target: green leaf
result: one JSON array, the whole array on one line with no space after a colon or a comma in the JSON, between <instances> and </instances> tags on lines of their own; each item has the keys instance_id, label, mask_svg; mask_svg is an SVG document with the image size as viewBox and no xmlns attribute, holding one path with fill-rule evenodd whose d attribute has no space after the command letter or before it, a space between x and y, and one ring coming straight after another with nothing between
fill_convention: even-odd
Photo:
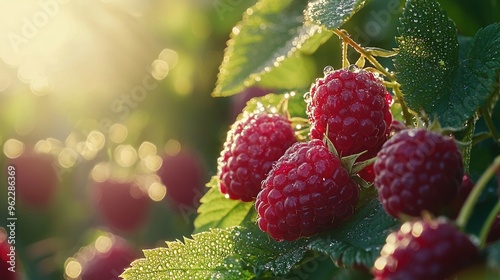
<instances>
[{"instance_id":1,"label":"green leaf","mask_svg":"<svg viewBox=\"0 0 500 280\"><path fill-rule=\"evenodd\" d=\"M234 27L230 36L219 71L217 83L213 93L214 96L228 96L237 93L259 81L262 75L277 67L285 60L293 55L305 45L307 51L314 50L332 35L316 25L304 21L303 13L307 2L287 0L280 1L268 0L261 0L245 12L242 21Z\"/></svg>"},{"instance_id":2,"label":"green leaf","mask_svg":"<svg viewBox=\"0 0 500 280\"><path fill-rule=\"evenodd\" d=\"M278 242L268 236L268 234L261 231L256 224L252 224L246 227L241 227L235 228L234 235L235 239L235 252L242 257L244 262L252 266L259 272L269 271L276 275L285 275L290 272L293 267L302 259L307 250L306 245L308 239L302 239L292 242Z\"/></svg>"},{"instance_id":3,"label":"green leaf","mask_svg":"<svg viewBox=\"0 0 500 280\"><path fill-rule=\"evenodd\" d=\"M332 259L346 267L361 266L368 268L372 267L375 261L378 256L387 236L399 223L397 220L387 215L376 197L365 206L361 208L346 222L330 232L330 233L315 240L308 244L307 248L319 252L329 255Z\"/></svg>"},{"instance_id":4,"label":"green leaf","mask_svg":"<svg viewBox=\"0 0 500 280\"><path fill-rule=\"evenodd\" d=\"M277 88L283 90L290 90L300 88L305 88L311 85L311 82L316 78L315 63L310 57L303 55L295 55L283 61L280 67L274 68L269 72L261 76L261 80L257 83L259 87L268 88Z\"/></svg>"},{"instance_id":5,"label":"green leaf","mask_svg":"<svg viewBox=\"0 0 500 280\"><path fill-rule=\"evenodd\" d=\"M400 36L397 40L399 45L399 52L394 61L398 71L397 78L404 93L404 98L410 108L417 112L423 109L430 117L437 117L443 127L460 127L475 114L479 107L483 106L497 84L497 72L500 68L500 24L496 23L479 30L473 39L461 37L457 38L456 29L453 23L435 0L408 0L401 21Z\"/></svg>"},{"instance_id":6,"label":"green leaf","mask_svg":"<svg viewBox=\"0 0 500 280\"><path fill-rule=\"evenodd\" d=\"M358 11L365 5L372 0L318 0L316 1L310 1L307 7L306 14L306 19L316 23L325 27L330 30L332 30L341 26L353 15Z\"/></svg>"},{"instance_id":7,"label":"green leaf","mask_svg":"<svg viewBox=\"0 0 500 280\"><path fill-rule=\"evenodd\" d=\"M454 86L452 90L452 95L453 99L450 98L456 106L447 109L445 105L441 103L441 108L444 112L445 118L454 118L456 123L462 123L474 114L479 107L483 106L490 95L495 92L498 85L498 72L500 69L500 23L496 23L488 26L478 31L475 36L471 44L470 49L465 59L461 61L459 70L454 80ZM486 104L487 108L491 104Z\"/></svg>"},{"instance_id":8,"label":"green leaf","mask_svg":"<svg viewBox=\"0 0 500 280\"><path fill-rule=\"evenodd\" d=\"M399 47L399 53L395 59L395 65L398 71L397 78L400 83L405 94L404 98L410 108L418 112L423 108L430 117L436 112L436 108L443 100L447 100L451 92L452 84L452 79L458 66L458 42L455 25L441 9L439 4L434 0L409 0L406 4L401 21L400 36L397 40ZM439 117L440 122L447 122Z\"/></svg>"},{"instance_id":9,"label":"green leaf","mask_svg":"<svg viewBox=\"0 0 500 280\"><path fill-rule=\"evenodd\" d=\"M214 176L207 185L210 189L200 200L201 204L198 209L199 214L194 221L194 232L197 233L208 230L212 228L227 228L227 227L239 225L245 221L254 220L256 213L253 202L244 202L228 199L218 190L218 179Z\"/></svg>"},{"instance_id":10,"label":"green leaf","mask_svg":"<svg viewBox=\"0 0 500 280\"><path fill-rule=\"evenodd\" d=\"M219 279L251 279L251 275L241 267L241 263L236 259L229 263L226 261L233 253L234 242L232 241L231 230L213 229L199 234L192 235L192 239L185 238L184 243L180 241L171 242L167 242L167 247L148 250L144 250L145 258L134 261L129 269L128 267L120 277L124 279L138 280L145 279L166 279L170 280L183 279L211 279L212 277ZM223 278L216 278L218 276L223 276Z\"/></svg>"},{"instance_id":11,"label":"green leaf","mask_svg":"<svg viewBox=\"0 0 500 280\"><path fill-rule=\"evenodd\" d=\"M307 118L306 109L306 103L304 100L303 95L308 90L304 89L303 90L289 91L279 94L273 94L273 93L260 97L253 98L247 102L247 106L242 111L250 113L265 110L271 111L277 107L283 100L283 99L287 99L288 103L288 112L291 117L298 117Z\"/></svg>"}]
</instances>

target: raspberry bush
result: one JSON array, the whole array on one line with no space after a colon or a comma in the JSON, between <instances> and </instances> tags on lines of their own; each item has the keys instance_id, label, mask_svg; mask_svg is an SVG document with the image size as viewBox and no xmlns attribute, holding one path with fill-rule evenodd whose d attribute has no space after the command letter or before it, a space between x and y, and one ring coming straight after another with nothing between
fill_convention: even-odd
<instances>
[{"instance_id":1,"label":"raspberry bush","mask_svg":"<svg viewBox=\"0 0 500 280\"><path fill-rule=\"evenodd\" d=\"M494 154L483 161L481 142L486 139L500 140L492 117L499 94L500 48L500 23L486 25L469 37L459 33L455 24L436 0L407 0L399 14L395 49L381 49L374 43L366 46L350 33L355 30L349 21L358 14L369 13L370 1L282 1L260 0L245 12L241 21L232 29L213 94L216 98L230 96L252 87L271 89L270 93L250 99L231 129L218 161L218 171L211 179L197 209L193 235L183 241L167 242L167 247L144 250L144 257L134 261L121 277L125 279L333 279L413 279L455 277L462 279L476 279L478 270L486 280L500 276L500 244L491 237L496 228L500 205L495 177L500 171L500 156ZM325 61L324 72L304 82L295 75L307 55L324 51L340 60Z\"/></svg>"}]
</instances>

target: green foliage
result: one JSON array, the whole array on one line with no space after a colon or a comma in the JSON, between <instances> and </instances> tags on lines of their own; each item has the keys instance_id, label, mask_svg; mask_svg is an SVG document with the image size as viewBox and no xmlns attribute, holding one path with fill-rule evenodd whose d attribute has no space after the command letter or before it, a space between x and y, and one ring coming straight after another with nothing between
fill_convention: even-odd
<instances>
[{"instance_id":1,"label":"green foliage","mask_svg":"<svg viewBox=\"0 0 500 280\"><path fill-rule=\"evenodd\" d=\"M294 267L305 261L304 257L308 252L313 251L324 254L347 267L360 266L371 267L388 233L398 222L386 215L376 198L361 208L343 225L322 235L290 242L278 242L270 238L252 222L246 222L242 226L230 227L223 229L214 228L193 235L191 239L185 239L183 243L179 241L167 243L168 247L149 250L145 250L145 259L136 260L132 265L122 276L126 279L187 279L184 277L193 277L197 279L206 279L210 276L216 275L225 279L249 279L250 272L247 268L251 267L254 275L264 275L269 272L274 276L281 276L289 274ZM241 212L235 211L224 214L224 218L229 219L242 216Z\"/></svg>"},{"instance_id":2,"label":"green foliage","mask_svg":"<svg viewBox=\"0 0 500 280\"><path fill-rule=\"evenodd\" d=\"M202 233L193 235L193 239L189 239L185 238L183 243L179 241L171 242L167 242L167 248L158 248L144 251L145 258L134 261L131 265L121 276L124 279L138 280L143 279L167 279L171 280L180 279L209 279L213 276L223 274L226 279L250 279L246 273L239 267L240 263L236 262L226 263L226 261L233 252L234 243L232 241L230 230L214 229Z\"/></svg>"},{"instance_id":3,"label":"green foliage","mask_svg":"<svg viewBox=\"0 0 500 280\"><path fill-rule=\"evenodd\" d=\"M392 229L400 223L396 220L388 216L376 198L374 198L368 204L363 207L358 209L354 216L350 218L348 222L342 225L333 231L327 236L316 240L308 244L308 248L328 255L337 262L347 267L362 266L367 268L372 267L375 260L378 256L381 248L385 243L385 239Z\"/></svg>"},{"instance_id":4,"label":"green foliage","mask_svg":"<svg viewBox=\"0 0 500 280\"><path fill-rule=\"evenodd\" d=\"M311 263L324 267L327 259L333 260L325 270L331 275L361 275L351 273L353 267L372 267L389 233L397 228L402 222L387 215L379 202L374 187L362 189L356 213L337 227L312 237L290 242L277 242L259 229L256 223L256 213L253 203L229 200L220 193L217 186L217 178L213 177L207 185L210 189L201 200L192 239L168 243L168 248L145 250L145 259L138 260L122 275L127 279L186 279L182 277L201 279L274 279L285 276L294 278L302 272L302 268ZM408 0L401 18L400 35L396 40L399 46L394 61L395 75L376 61L376 56L386 58L394 52L375 48L363 49L350 41L350 46L366 57L367 62L372 64L371 70L382 76L397 95L400 85L404 96L391 109L396 116L410 108L418 116L422 110L432 118L438 118L442 126L456 128L455 138L468 144L462 151L466 170L473 161L471 157L478 109L484 106L489 116L498 98L492 94L498 89L497 81L500 68L500 24L492 24L478 31L474 37L458 36L455 25L435 0ZM309 89L311 77L299 67L333 34L339 28L370 1L352 0L282 1L261 0L245 13L242 20L233 30L221 65L214 96L229 96L255 84L274 88L275 92L262 97L254 98L247 102L244 112L268 111L281 113L284 104L291 119L301 125L300 129L307 130L306 104L303 96ZM498 269L499 246L495 244L485 251L489 269ZM347 268L342 270L332 264Z\"/></svg>"},{"instance_id":5,"label":"green foliage","mask_svg":"<svg viewBox=\"0 0 500 280\"><path fill-rule=\"evenodd\" d=\"M195 219L194 224L195 228L194 232L196 233L208 230L212 228L226 228L232 226L239 225L245 221L251 220L255 217L256 213L253 203L245 203L228 199L219 191L217 183L217 178L213 177L207 185L210 189L200 200L201 204L198 210L199 215Z\"/></svg>"},{"instance_id":6,"label":"green foliage","mask_svg":"<svg viewBox=\"0 0 500 280\"><path fill-rule=\"evenodd\" d=\"M306 19L312 21L316 23L324 26L329 29L339 28L341 26L353 15L365 5L372 1L370 0L317 0L309 2L306 12Z\"/></svg>"},{"instance_id":7,"label":"green foliage","mask_svg":"<svg viewBox=\"0 0 500 280\"><path fill-rule=\"evenodd\" d=\"M304 21L303 12L307 3L303 1L293 1L289 0L283 1L261 0L244 14L242 22L235 26L228 42L224 60L220 67L216 88L213 93L214 96L228 96L239 92L260 80L262 75L281 64L286 59L293 55L310 40L310 43L306 45L308 50L312 51L332 35L318 26Z\"/></svg>"},{"instance_id":8,"label":"green foliage","mask_svg":"<svg viewBox=\"0 0 500 280\"><path fill-rule=\"evenodd\" d=\"M441 9L438 3L434 0L414 1L410 0L406 4L401 20L400 37L398 38L399 52L395 60L395 65L398 71L397 77L405 94L404 98L410 108L417 112L423 110L432 117L438 117L443 126L460 127L471 118L492 92L496 84L497 75L496 71L500 69L500 25L496 24L491 25L479 31L471 42L470 38L460 40L463 46L459 47L459 41L454 24Z\"/></svg>"}]
</instances>

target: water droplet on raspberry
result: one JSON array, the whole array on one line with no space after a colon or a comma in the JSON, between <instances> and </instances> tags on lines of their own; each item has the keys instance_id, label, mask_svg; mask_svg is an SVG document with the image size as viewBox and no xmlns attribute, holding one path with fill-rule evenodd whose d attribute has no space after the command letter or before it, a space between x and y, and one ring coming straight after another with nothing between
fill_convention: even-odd
<instances>
[{"instance_id":1,"label":"water droplet on raspberry","mask_svg":"<svg viewBox=\"0 0 500 280\"><path fill-rule=\"evenodd\" d=\"M332 66L328 65L329 66L325 66L323 70L324 75L327 75L335 70L334 69Z\"/></svg>"},{"instance_id":2,"label":"water droplet on raspberry","mask_svg":"<svg viewBox=\"0 0 500 280\"><path fill-rule=\"evenodd\" d=\"M307 103L309 103L311 100L311 96L310 92L306 92L303 96L304 101Z\"/></svg>"},{"instance_id":3,"label":"water droplet on raspberry","mask_svg":"<svg viewBox=\"0 0 500 280\"><path fill-rule=\"evenodd\" d=\"M359 72L360 68L354 64L353 64L349 66L348 69L350 72L354 72L355 73Z\"/></svg>"}]
</instances>

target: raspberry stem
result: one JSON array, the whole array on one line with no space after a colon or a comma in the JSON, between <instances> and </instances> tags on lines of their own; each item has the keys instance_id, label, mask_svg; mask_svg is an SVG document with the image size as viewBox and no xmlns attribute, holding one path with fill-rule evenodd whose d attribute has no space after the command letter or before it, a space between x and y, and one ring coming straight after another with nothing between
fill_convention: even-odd
<instances>
[{"instance_id":1,"label":"raspberry stem","mask_svg":"<svg viewBox=\"0 0 500 280\"><path fill-rule=\"evenodd\" d=\"M362 56L363 56L379 71L391 81L391 87L401 107L405 121L406 126L411 126L413 118L410 112L403 99L403 95L400 89L400 84L396 82L396 77L384 67L378 61L368 49L362 47L350 38L350 36L345 30L335 29L332 31L342 40L343 64L344 68L346 63L347 57L347 47L344 46L349 45Z\"/></svg>"},{"instance_id":2,"label":"raspberry stem","mask_svg":"<svg viewBox=\"0 0 500 280\"><path fill-rule=\"evenodd\" d=\"M485 247L487 238L492 226L495 221L497 216L500 212L500 201L496 203L496 204L492 211L489 214L480 232L479 238L480 242L480 248L484 248Z\"/></svg>"},{"instance_id":3,"label":"raspberry stem","mask_svg":"<svg viewBox=\"0 0 500 280\"><path fill-rule=\"evenodd\" d=\"M476 204L479 197L483 190L486 186L488 182L496 173L500 168L500 156L497 156L493 162L486 170L479 179L469 195L466 200L457 218L456 223L460 228L464 229L467 224L474 209L475 204Z\"/></svg>"}]
</instances>

